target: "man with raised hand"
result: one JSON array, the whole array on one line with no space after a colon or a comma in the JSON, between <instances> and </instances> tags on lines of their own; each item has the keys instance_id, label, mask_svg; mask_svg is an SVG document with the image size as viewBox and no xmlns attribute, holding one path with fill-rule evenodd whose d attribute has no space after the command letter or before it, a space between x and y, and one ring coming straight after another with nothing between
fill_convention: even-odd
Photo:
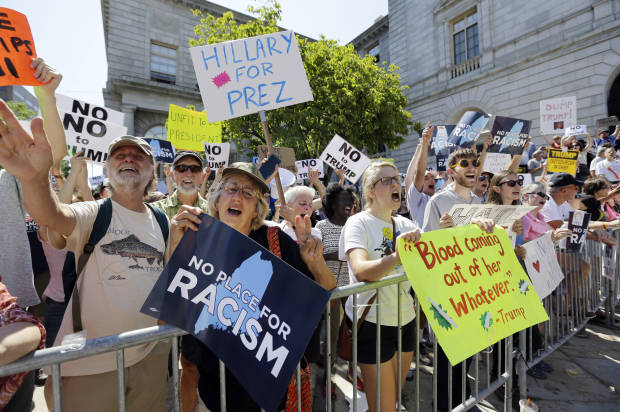
<instances>
[{"instance_id":1,"label":"man with raised hand","mask_svg":"<svg viewBox=\"0 0 620 412\"><path fill-rule=\"evenodd\" d=\"M151 205L164 211L170 220L177 214L182 205L197 207L206 212L208 209L207 201L199 194L200 187L206 176L203 166L203 160L196 152L188 151L178 151L173 162L172 176L177 189L169 197L153 203Z\"/></svg>"},{"instance_id":2,"label":"man with raised hand","mask_svg":"<svg viewBox=\"0 0 620 412\"><path fill-rule=\"evenodd\" d=\"M433 172L426 170L431 139L433 134L434 127L428 122L423 130L421 142L418 146L414 155L411 160L407 170L405 181L405 189L407 204L411 218L420 226L422 226L426 206L429 200L435 193L435 176Z\"/></svg>"},{"instance_id":3,"label":"man with raised hand","mask_svg":"<svg viewBox=\"0 0 620 412\"><path fill-rule=\"evenodd\" d=\"M86 340L156 325L155 319L139 312L141 306L163 268L167 237L164 233L164 226L158 219L163 218L167 232L167 219L162 213L160 218L141 201L153 179L153 159L150 146L142 139L131 136L118 137L110 145L105 167L112 191L110 221L105 233L92 249L85 247L90 240L95 220L103 203L85 202L69 205L60 203L50 186L49 173L52 163L52 152L40 118L34 119L31 124L32 135L25 131L6 104L0 100L0 164L20 180L23 190L24 206L39 225L46 228L55 247L63 247L79 256L92 251L92 259L88 260L76 284L77 290L68 305L72 308L76 300L81 302L76 311L81 316L73 320L72 310L66 310L55 344L60 344L65 336L74 332L76 322L81 324ZM118 404L116 360L115 352L111 352L61 364L63 411L102 411L115 410ZM125 349L125 396L128 411L165 410L168 344L154 342ZM51 410L51 383L48 378L46 389L48 404Z\"/></svg>"},{"instance_id":4,"label":"man with raised hand","mask_svg":"<svg viewBox=\"0 0 620 412\"><path fill-rule=\"evenodd\" d=\"M473 149L465 149L461 148L450 154L447 163L447 173L453 180L452 186L436 194L428 202L424 216L423 233L453 226L452 220L448 213L452 206L459 204L481 204L480 198L472 194L472 190L479 175L478 170L481 164L476 153ZM462 380L463 369L458 364L452 370L452 405L448 405L448 369L450 365L447 357L439 345L438 347L437 359L438 381L437 407L439 411L446 411L450 410L461 402ZM490 232L493 228L493 222L487 219L480 219L471 222L478 224L482 229ZM466 397L470 394L469 382L466 386ZM471 357L466 362L467 370L471 362ZM469 410L480 411L476 405Z\"/></svg>"}]
</instances>

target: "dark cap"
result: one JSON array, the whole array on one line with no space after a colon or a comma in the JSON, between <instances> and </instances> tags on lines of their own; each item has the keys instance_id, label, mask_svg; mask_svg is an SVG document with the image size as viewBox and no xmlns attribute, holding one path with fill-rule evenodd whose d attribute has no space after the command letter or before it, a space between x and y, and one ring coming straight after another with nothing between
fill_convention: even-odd
<instances>
[{"instance_id":1,"label":"dark cap","mask_svg":"<svg viewBox=\"0 0 620 412\"><path fill-rule=\"evenodd\" d=\"M127 135L118 137L111 142L108 149L109 156L116 150L121 147L129 146L133 146L137 147L143 151L147 155L153 160L153 156L151 147L143 138Z\"/></svg>"},{"instance_id":2,"label":"dark cap","mask_svg":"<svg viewBox=\"0 0 620 412\"><path fill-rule=\"evenodd\" d=\"M191 151L177 151L173 162L173 166L177 164L181 159L187 157L191 157L195 159L199 162L201 167L204 167L203 159L198 155L198 153Z\"/></svg>"},{"instance_id":3,"label":"dark cap","mask_svg":"<svg viewBox=\"0 0 620 412\"><path fill-rule=\"evenodd\" d=\"M574 185L579 186L578 181L570 174L562 172L563 173L555 173L550 179L550 187L561 187L565 186Z\"/></svg>"},{"instance_id":4,"label":"dark cap","mask_svg":"<svg viewBox=\"0 0 620 412\"><path fill-rule=\"evenodd\" d=\"M259 188L262 193L268 192L269 188L259 171L257 166L253 163L243 162L235 162L224 169L222 173L223 178L227 176L232 174L239 173L244 175L251 179Z\"/></svg>"}]
</instances>

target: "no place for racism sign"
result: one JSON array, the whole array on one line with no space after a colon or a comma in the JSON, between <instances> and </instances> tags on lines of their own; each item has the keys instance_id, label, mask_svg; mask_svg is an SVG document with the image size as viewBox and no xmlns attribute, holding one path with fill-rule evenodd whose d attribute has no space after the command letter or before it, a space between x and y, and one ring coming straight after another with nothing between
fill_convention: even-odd
<instances>
[{"instance_id":1,"label":"no place for racism sign","mask_svg":"<svg viewBox=\"0 0 620 412\"><path fill-rule=\"evenodd\" d=\"M258 404L267 411L274 412L278 409L292 375L309 341L329 298L329 292L278 258L249 238L206 214L201 214L202 222L197 232L187 231L142 307L140 311L186 330L202 342L218 356Z\"/></svg>"},{"instance_id":2,"label":"no place for racism sign","mask_svg":"<svg viewBox=\"0 0 620 412\"><path fill-rule=\"evenodd\" d=\"M445 171L447 159L450 153L459 148L453 143L448 143L448 137L454 129L456 125L437 125L434 129L430 148L431 154L434 154L436 158L436 171Z\"/></svg>"},{"instance_id":3,"label":"no place for racism sign","mask_svg":"<svg viewBox=\"0 0 620 412\"><path fill-rule=\"evenodd\" d=\"M448 137L448 143L458 148L469 148L473 146L476 140L488 122L490 115L472 111L466 111Z\"/></svg>"},{"instance_id":4,"label":"no place for racism sign","mask_svg":"<svg viewBox=\"0 0 620 412\"><path fill-rule=\"evenodd\" d=\"M26 16L14 10L6 8L0 7L0 86L5 85L39 85L43 84L34 77L34 71L30 66L33 60L37 57L34 43L30 28Z\"/></svg>"},{"instance_id":5,"label":"no place for racism sign","mask_svg":"<svg viewBox=\"0 0 620 412\"><path fill-rule=\"evenodd\" d=\"M127 134L127 127L123 126L124 114L115 110L74 99L70 97L57 94L56 99L57 105L65 131L69 153L73 154L83 149L85 153L85 158L97 163L103 163L107 158L107 150L111 141L117 137Z\"/></svg>"},{"instance_id":6,"label":"no place for racism sign","mask_svg":"<svg viewBox=\"0 0 620 412\"><path fill-rule=\"evenodd\" d=\"M399 238L398 251L409 280L419 300L420 305L451 364L455 365L507 336L549 319L527 276L517 259L506 231L496 226L492 234L484 233L476 224L424 233L418 243L408 243Z\"/></svg>"},{"instance_id":7,"label":"no place for racism sign","mask_svg":"<svg viewBox=\"0 0 620 412\"><path fill-rule=\"evenodd\" d=\"M173 148L171 142L154 138L145 138L151 147L154 159L154 160L165 163L173 163L175 153Z\"/></svg>"},{"instance_id":8,"label":"no place for racism sign","mask_svg":"<svg viewBox=\"0 0 620 412\"><path fill-rule=\"evenodd\" d=\"M202 97L210 121L219 121L313 100L312 94L301 58L295 35L291 30L191 48L190 52Z\"/></svg>"},{"instance_id":9,"label":"no place for racism sign","mask_svg":"<svg viewBox=\"0 0 620 412\"><path fill-rule=\"evenodd\" d=\"M321 154L319 159L334 169L342 169L347 180L355 184L362 175L365 169L370 165L371 161L369 158L341 137L336 134Z\"/></svg>"}]
</instances>

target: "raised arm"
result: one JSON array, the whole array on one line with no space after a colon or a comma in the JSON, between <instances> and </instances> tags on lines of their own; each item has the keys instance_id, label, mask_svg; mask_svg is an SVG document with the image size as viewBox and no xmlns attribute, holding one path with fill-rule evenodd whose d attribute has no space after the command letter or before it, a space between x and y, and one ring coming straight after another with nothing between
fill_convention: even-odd
<instances>
[{"instance_id":1,"label":"raised arm","mask_svg":"<svg viewBox=\"0 0 620 412\"><path fill-rule=\"evenodd\" d=\"M212 169L207 165L204 170L204 177L202 183L201 182L200 194L203 198L207 195L206 194L208 186L208 182Z\"/></svg>"},{"instance_id":2,"label":"raised arm","mask_svg":"<svg viewBox=\"0 0 620 412\"><path fill-rule=\"evenodd\" d=\"M483 149L479 157L480 165L476 170L475 178L475 182L478 182L478 180L483 170L484 164L486 160L487 154L488 146L490 146L492 142L492 137L490 134L489 136L485 141L483 144Z\"/></svg>"},{"instance_id":3,"label":"raised arm","mask_svg":"<svg viewBox=\"0 0 620 412\"><path fill-rule=\"evenodd\" d=\"M509 170L516 174L518 171L519 164L524 152L529 148L531 138L528 138L528 139L523 148L523 149L522 153L518 155L514 155L508 169Z\"/></svg>"},{"instance_id":4,"label":"raised arm","mask_svg":"<svg viewBox=\"0 0 620 412\"><path fill-rule=\"evenodd\" d=\"M405 178L405 193L407 193L410 187L414 180L415 176L416 168L419 154L421 150L421 141L416 147L416 149L408 166Z\"/></svg>"},{"instance_id":5,"label":"raised arm","mask_svg":"<svg viewBox=\"0 0 620 412\"><path fill-rule=\"evenodd\" d=\"M587 142L586 147L585 145L584 152L587 153L588 153L592 146L593 142L592 138L590 134L586 132Z\"/></svg>"},{"instance_id":6,"label":"raised arm","mask_svg":"<svg viewBox=\"0 0 620 412\"><path fill-rule=\"evenodd\" d=\"M10 173L20 180L22 186L24 206L39 225L47 227L67 237L74 229L76 222L75 216L68 206L60 203L50 187L49 180L49 172L53 162L52 150L45 134L42 118L35 118L31 123L32 136L25 130L3 100L0 100L0 164Z\"/></svg>"},{"instance_id":7,"label":"raised arm","mask_svg":"<svg viewBox=\"0 0 620 412\"><path fill-rule=\"evenodd\" d=\"M430 120L426 125L424 131L423 129L421 146L419 151L418 156L416 168L413 183L418 191L421 192L423 188L424 177L426 173L426 169L428 161L428 153L432 136L434 130L434 126L430 126ZM408 187L405 188L408 190Z\"/></svg>"},{"instance_id":8,"label":"raised arm","mask_svg":"<svg viewBox=\"0 0 620 412\"><path fill-rule=\"evenodd\" d=\"M46 63L43 59L39 57L32 62L31 66L34 70L34 75L37 79L46 84L34 87L34 91L40 106L44 129L52 151L53 161L52 169L56 171L60 169L60 163L67 153L67 145L65 131L57 108L55 92L62 79L62 75Z\"/></svg>"}]
</instances>

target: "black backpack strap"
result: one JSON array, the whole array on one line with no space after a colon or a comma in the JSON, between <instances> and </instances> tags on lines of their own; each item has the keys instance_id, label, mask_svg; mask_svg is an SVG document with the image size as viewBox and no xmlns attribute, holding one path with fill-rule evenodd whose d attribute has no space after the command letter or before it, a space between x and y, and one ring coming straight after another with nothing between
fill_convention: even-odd
<instances>
[{"instance_id":1,"label":"black backpack strap","mask_svg":"<svg viewBox=\"0 0 620 412\"><path fill-rule=\"evenodd\" d=\"M145 204L153 213L160 227L162 233L166 248L167 248L169 233L169 226L168 219L165 213L160 209L156 207L151 206L150 204Z\"/></svg>"},{"instance_id":2,"label":"black backpack strap","mask_svg":"<svg viewBox=\"0 0 620 412\"><path fill-rule=\"evenodd\" d=\"M106 198L103 202L99 204L98 212L88 241L84 246L82 253L79 257L77 263L75 284L73 288L72 295L73 302L72 303L73 332L78 332L82 330L81 313L81 307L78 290L77 282L85 267L93 251L95 246L104 236L110 224L112 216L112 204L110 198Z\"/></svg>"}]
</instances>

